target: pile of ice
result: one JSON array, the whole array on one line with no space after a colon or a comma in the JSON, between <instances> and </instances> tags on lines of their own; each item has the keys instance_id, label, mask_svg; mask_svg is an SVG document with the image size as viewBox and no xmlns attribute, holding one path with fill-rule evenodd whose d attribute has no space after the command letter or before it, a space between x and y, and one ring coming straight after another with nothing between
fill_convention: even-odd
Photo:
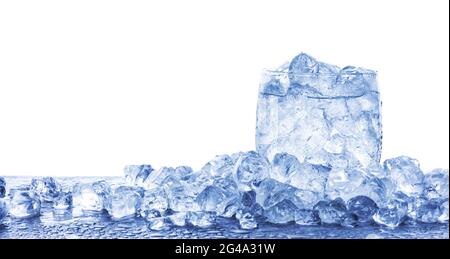
<instances>
[{"instance_id":1,"label":"pile of ice","mask_svg":"<svg viewBox=\"0 0 450 259\"><path fill-rule=\"evenodd\" d=\"M115 220L133 217L141 217L148 220L150 229L159 229L190 224L199 227L209 227L214 225L217 217L235 218L243 229L253 229L263 222L278 224L295 223L299 225L338 225L349 227L377 224L391 227L418 222L431 223L448 222L448 192L449 174L448 170L436 169L425 174L421 170L418 161L404 156L386 160L382 165L370 169L346 168L333 168L301 162L294 156L286 153L277 153L271 162L254 151L217 156L198 171L194 171L189 167L165 167L155 170L149 165L130 165L125 168L125 180L122 185L111 186L105 181L75 184L68 190L62 190L61 186L52 178L33 179L29 186L10 190L7 198L3 198L5 181L0 177L0 217L4 217L8 210L11 217L20 218L38 216L42 203L53 207L54 211L80 210L86 213L107 213Z\"/></svg>"},{"instance_id":2,"label":"pile of ice","mask_svg":"<svg viewBox=\"0 0 450 259\"><path fill-rule=\"evenodd\" d=\"M130 165L125 167L125 181L120 185L112 186L104 181L89 183L79 183L69 188L62 188L53 178L33 179L30 185L11 190L5 199L5 181L0 177L0 218L5 217L8 209L10 216L18 218L39 216L41 204L53 206L55 211L77 210L86 213L107 213L115 220L140 216L149 222L149 228L154 230L177 226L193 225L199 227L212 227L218 217L235 218L242 229L253 229L263 222L278 224L295 223L299 225L337 225L349 227L377 224L390 227L396 227L402 224L448 222L449 206L449 171L439 168L424 174L417 160L405 156L389 159L380 164L382 136L381 125L380 100L374 71L350 66L342 68L324 63L302 53L285 66L265 73L259 92L256 134L256 151L243 152L217 156L197 171L187 166L154 168L149 165Z\"/></svg>"}]
</instances>

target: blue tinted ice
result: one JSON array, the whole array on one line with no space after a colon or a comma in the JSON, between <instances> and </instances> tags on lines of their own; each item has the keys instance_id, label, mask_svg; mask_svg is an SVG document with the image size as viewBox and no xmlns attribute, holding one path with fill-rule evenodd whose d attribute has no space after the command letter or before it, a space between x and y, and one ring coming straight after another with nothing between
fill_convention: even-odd
<instances>
[{"instance_id":1,"label":"blue tinted ice","mask_svg":"<svg viewBox=\"0 0 450 259\"><path fill-rule=\"evenodd\" d=\"M57 210L66 210L72 207L73 200L72 199L72 193L70 192L68 192L60 191L57 196L53 198L53 208Z\"/></svg>"},{"instance_id":2,"label":"blue tinted ice","mask_svg":"<svg viewBox=\"0 0 450 259\"><path fill-rule=\"evenodd\" d=\"M263 76L258 99L256 135L256 147L258 152L272 161L275 154L284 152L296 156L301 163L306 162L318 165L337 167L354 166L368 167L379 162L381 154L381 129L380 102L376 80L376 73L370 70L348 66L343 69L318 61L303 52L291 61L288 71L266 71Z\"/></svg>"},{"instance_id":3,"label":"blue tinted ice","mask_svg":"<svg viewBox=\"0 0 450 259\"><path fill-rule=\"evenodd\" d=\"M373 218L373 217L378 210L378 206L377 205L373 200L368 197L364 196L357 196L355 197L350 199L347 203L348 211L356 216L358 223L362 223L363 224L372 222Z\"/></svg>"},{"instance_id":4,"label":"blue tinted ice","mask_svg":"<svg viewBox=\"0 0 450 259\"><path fill-rule=\"evenodd\" d=\"M19 188L21 189L14 189L10 190L9 194L10 198L9 205L9 213L12 217L17 218L28 218L37 216L40 214L41 204L39 197L35 192L25 189Z\"/></svg>"},{"instance_id":5,"label":"blue tinted ice","mask_svg":"<svg viewBox=\"0 0 450 259\"><path fill-rule=\"evenodd\" d=\"M115 188L107 198L107 201L105 207L109 214L113 219L120 219L128 217L133 216L137 213L141 205L141 201L143 192L135 187L125 186L120 186Z\"/></svg>"},{"instance_id":6,"label":"blue tinted ice","mask_svg":"<svg viewBox=\"0 0 450 259\"><path fill-rule=\"evenodd\" d=\"M421 195L424 190L424 175L421 169L417 160L406 156L401 156L391 159L387 159L384 163L384 168L396 187L396 191L400 191L409 196L417 196Z\"/></svg>"},{"instance_id":7,"label":"blue tinted ice","mask_svg":"<svg viewBox=\"0 0 450 259\"><path fill-rule=\"evenodd\" d=\"M313 209L315 214L317 215L320 220L322 224L326 224L341 225L343 222L347 214L348 214L345 202L340 198L330 201L321 201L316 204Z\"/></svg>"},{"instance_id":8,"label":"blue tinted ice","mask_svg":"<svg viewBox=\"0 0 450 259\"><path fill-rule=\"evenodd\" d=\"M59 193L61 188L57 182L51 177L46 177L42 178L33 178L31 182L31 186L30 186L33 191L40 196L41 201L46 202L52 202L54 198L58 196Z\"/></svg>"},{"instance_id":9,"label":"blue tinted ice","mask_svg":"<svg viewBox=\"0 0 450 259\"><path fill-rule=\"evenodd\" d=\"M5 200L0 198L0 223L1 221L7 214L7 206L5 201L3 201Z\"/></svg>"},{"instance_id":10,"label":"blue tinted ice","mask_svg":"<svg viewBox=\"0 0 450 259\"><path fill-rule=\"evenodd\" d=\"M74 207L83 211L101 212L105 209L108 203L109 196L111 195L111 188L107 182L103 181L98 181L91 183L78 183L74 185L73 190L73 205Z\"/></svg>"},{"instance_id":11,"label":"blue tinted ice","mask_svg":"<svg viewBox=\"0 0 450 259\"><path fill-rule=\"evenodd\" d=\"M253 151L249 151L241 155L237 161L235 166L234 173L234 177L240 189L247 191L253 188L257 184L261 181L269 176L270 167L270 163L266 158Z\"/></svg>"},{"instance_id":12,"label":"blue tinted ice","mask_svg":"<svg viewBox=\"0 0 450 259\"><path fill-rule=\"evenodd\" d=\"M426 196L430 199L433 198L448 198L449 196L449 171L445 169L435 169L429 173L425 175L425 179L424 180Z\"/></svg>"}]
</instances>

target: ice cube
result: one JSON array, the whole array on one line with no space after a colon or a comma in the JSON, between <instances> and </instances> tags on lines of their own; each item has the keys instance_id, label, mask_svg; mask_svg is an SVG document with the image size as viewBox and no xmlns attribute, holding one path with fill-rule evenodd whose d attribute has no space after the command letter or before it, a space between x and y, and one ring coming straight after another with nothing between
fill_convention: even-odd
<instances>
[{"instance_id":1,"label":"ice cube","mask_svg":"<svg viewBox=\"0 0 450 259\"><path fill-rule=\"evenodd\" d=\"M279 224L283 224L291 222L295 220L296 210L297 212L298 208L292 201L285 199L284 200L272 206L264 211L264 216L266 217L267 221L272 223Z\"/></svg>"},{"instance_id":2,"label":"ice cube","mask_svg":"<svg viewBox=\"0 0 450 259\"><path fill-rule=\"evenodd\" d=\"M2 177L0 177L0 198L4 198L6 193L6 182L4 178Z\"/></svg>"},{"instance_id":3,"label":"ice cube","mask_svg":"<svg viewBox=\"0 0 450 259\"><path fill-rule=\"evenodd\" d=\"M295 220L296 224L301 225L316 225L320 223L320 219L316 213L313 212L315 211L308 209L300 209L296 211L295 216Z\"/></svg>"},{"instance_id":4,"label":"ice cube","mask_svg":"<svg viewBox=\"0 0 450 259\"><path fill-rule=\"evenodd\" d=\"M142 186L147 177L152 173L153 169L151 165L127 165L124 169L125 177L125 181L129 184L134 184L140 186Z\"/></svg>"},{"instance_id":5,"label":"ice cube","mask_svg":"<svg viewBox=\"0 0 450 259\"><path fill-rule=\"evenodd\" d=\"M168 185L178 182L178 178L174 178L166 179L167 177L171 176L175 177L175 169L171 167L162 167L158 170L155 170L151 171L151 172L143 182L142 186L147 189L152 189L160 187L164 183Z\"/></svg>"},{"instance_id":6,"label":"ice cube","mask_svg":"<svg viewBox=\"0 0 450 259\"><path fill-rule=\"evenodd\" d=\"M115 188L109 196L108 202L107 202L105 207L111 217L118 220L121 219L134 216L138 211L140 207L142 198L140 192L137 188L129 186L120 186Z\"/></svg>"},{"instance_id":7,"label":"ice cube","mask_svg":"<svg viewBox=\"0 0 450 259\"><path fill-rule=\"evenodd\" d=\"M327 180L331 168L319 165L315 165L307 163L302 163L299 169L295 171L295 172L291 177L289 184L295 187L300 189L312 191L320 194L324 194Z\"/></svg>"},{"instance_id":8,"label":"ice cube","mask_svg":"<svg viewBox=\"0 0 450 259\"><path fill-rule=\"evenodd\" d=\"M17 218L27 218L34 217L40 215L41 203L38 195L33 191L28 190L24 189L11 189L10 192L9 213L12 217Z\"/></svg>"},{"instance_id":9,"label":"ice cube","mask_svg":"<svg viewBox=\"0 0 450 259\"><path fill-rule=\"evenodd\" d=\"M165 212L168 208L168 200L166 191L162 188L155 188L157 189L147 190L144 193L143 200L142 198L140 209L139 209L141 217L146 218L150 215L151 216L153 212L153 211L157 211L161 213Z\"/></svg>"},{"instance_id":10,"label":"ice cube","mask_svg":"<svg viewBox=\"0 0 450 259\"><path fill-rule=\"evenodd\" d=\"M260 182L256 189L256 202L260 205L265 209L267 209L286 199L291 201L297 206L303 207L303 203L300 199L295 193L299 190L292 186L285 184L279 182L271 178L267 178Z\"/></svg>"},{"instance_id":11,"label":"ice cube","mask_svg":"<svg viewBox=\"0 0 450 259\"><path fill-rule=\"evenodd\" d=\"M442 215L441 207L442 201L441 199L436 198L427 201L423 203L418 206L417 211L415 215L415 220L426 223L434 223L439 222Z\"/></svg>"},{"instance_id":12,"label":"ice cube","mask_svg":"<svg viewBox=\"0 0 450 259\"><path fill-rule=\"evenodd\" d=\"M33 178L31 182L31 190L33 191L40 196L41 201L46 202L52 202L55 197L57 197L61 189L60 185L51 177L46 177L42 178Z\"/></svg>"},{"instance_id":13,"label":"ice cube","mask_svg":"<svg viewBox=\"0 0 450 259\"><path fill-rule=\"evenodd\" d=\"M70 208L71 208L73 202L72 197L72 193L70 192L68 192L60 191L57 196L53 198L53 208L57 210L66 210Z\"/></svg>"},{"instance_id":14,"label":"ice cube","mask_svg":"<svg viewBox=\"0 0 450 259\"><path fill-rule=\"evenodd\" d=\"M406 156L401 156L394 158L385 160L383 165L389 176L395 184L396 190L402 192L407 195L416 197L422 194L424 190L424 175L421 169L417 160Z\"/></svg>"},{"instance_id":15,"label":"ice cube","mask_svg":"<svg viewBox=\"0 0 450 259\"><path fill-rule=\"evenodd\" d=\"M234 163L232 159L229 155L219 155L214 158L214 159L210 161L204 166L203 166L201 170L206 172L210 174L212 177L217 178L215 177L220 177L224 178L232 174Z\"/></svg>"},{"instance_id":16,"label":"ice cube","mask_svg":"<svg viewBox=\"0 0 450 259\"><path fill-rule=\"evenodd\" d=\"M334 224L341 225L343 221L348 214L345 202L340 198L330 201L321 201L316 204L313 209L314 213L319 217L322 224Z\"/></svg>"},{"instance_id":17,"label":"ice cube","mask_svg":"<svg viewBox=\"0 0 450 259\"><path fill-rule=\"evenodd\" d=\"M235 180L238 184L239 188L245 191L251 190L257 184L261 181L269 176L270 165L267 159L261 156L257 153L253 151L250 151L240 156L234 168L234 176Z\"/></svg>"},{"instance_id":18,"label":"ice cube","mask_svg":"<svg viewBox=\"0 0 450 259\"><path fill-rule=\"evenodd\" d=\"M426 196L430 199L435 198L448 198L449 196L449 171L445 169L435 169L429 173L425 175L425 179L424 180Z\"/></svg>"},{"instance_id":19,"label":"ice cube","mask_svg":"<svg viewBox=\"0 0 450 259\"><path fill-rule=\"evenodd\" d=\"M410 199L405 195L401 193L395 193L389 201L385 203L383 207L378 210L373 217L374 221L378 224L392 228L396 227L403 223L407 216L409 203Z\"/></svg>"},{"instance_id":20,"label":"ice cube","mask_svg":"<svg viewBox=\"0 0 450 259\"><path fill-rule=\"evenodd\" d=\"M202 228L206 228L210 227L214 225L216 221L216 214L212 212L189 212L186 214L187 222L194 226Z\"/></svg>"},{"instance_id":21,"label":"ice cube","mask_svg":"<svg viewBox=\"0 0 450 259\"><path fill-rule=\"evenodd\" d=\"M199 211L200 209L198 204L196 201L196 195L194 195L188 188L190 187L182 185L179 185L172 188L165 190L168 194L168 200L169 208L177 212Z\"/></svg>"},{"instance_id":22,"label":"ice cube","mask_svg":"<svg viewBox=\"0 0 450 259\"><path fill-rule=\"evenodd\" d=\"M356 196L361 195L369 197L377 203L379 203L384 200L385 194L385 187L382 181L379 179L370 175L362 169L353 168L351 169L334 169L330 172L326 186L326 193L332 200L339 197L347 201Z\"/></svg>"},{"instance_id":23,"label":"ice cube","mask_svg":"<svg viewBox=\"0 0 450 259\"><path fill-rule=\"evenodd\" d=\"M236 184L233 180L226 178L223 179L219 178L214 181L213 185L207 187L195 198L200 207L201 211L208 211L215 212L219 215L223 214L230 203L235 202L239 198L239 194L238 189Z\"/></svg>"},{"instance_id":24,"label":"ice cube","mask_svg":"<svg viewBox=\"0 0 450 259\"><path fill-rule=\"evenodd\" d=\"M100 212L104 210L109 198L111 194L111 189L109 185L106 181L98 181L91 183L78 183L74 185L73 190L72 196L73 200L73 206L84 211Z\"/></svg>"},{"instance_id":25,"label":"ice cube","mask_svg":"<svg viewBox=\"0 0 450 259\"><path fill-rule=\"evenodd\" d=\"M378 210L378 206L377 205L373 200L368 197L364 196L357 196L355 197L350 199L347 203L348 211L356 216L359 224L365 224L369 223L373 221L373 217Z\"/></svg>"},{"instance_id":26,"label":"ice cube","mask_svg":"<svg viewBox=\"0 0 450 259\"><path fill-rule=\"evenodd\" d=\"M285 152L281 153L277 153L274 157L272 164L272 169L270 172L270 177L282 183L289 183L290 179L292 175L299 172L300 168L300 163L296 157Z\"/></svg>"}]
</instances>

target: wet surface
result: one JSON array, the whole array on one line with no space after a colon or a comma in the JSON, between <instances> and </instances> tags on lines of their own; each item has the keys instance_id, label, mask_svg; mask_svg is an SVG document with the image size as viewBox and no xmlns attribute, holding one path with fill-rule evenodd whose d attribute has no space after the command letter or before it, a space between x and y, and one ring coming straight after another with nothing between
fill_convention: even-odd
<instances>
[{"instance_id":1,"label":"wet surface","mask_svg":"<svg viewBox=\"0 0 450 259\"><path fill-rule=\"evenodd\" d=\"M182 238L186 239L207 238L296 238L321 239L325 238L340 239L388 238L397 239L449 239L449 224L424 224L406 225L393 229L374 226L351 228L316 226L299 226L295 224L281 225L263 224L254 230L241 230L236 220L232 219L219 218L215 226L203 229L190 226L182 227L170 227L157 231L148 229L148 223L141 218L131 218L119 221L111 220L107 213L88 215L74 215L70 210L65 213L56 213L49 207L44 205L41 211L41 216L29 219L14 219L7 216L0 224L0 239L12 238L17 239L27 238L36 239L58 239L62 238L71 239L109 239L113 238L128 239L159 238ZM121 181L120 177L110 178L79 177L75 178L56 178L62 185L72 185L77 182L90 182L103 179L111 183L117 183ZM31 177L5 177L8 189L24 184L30 184Z\"/></svg>"}]
</instances>

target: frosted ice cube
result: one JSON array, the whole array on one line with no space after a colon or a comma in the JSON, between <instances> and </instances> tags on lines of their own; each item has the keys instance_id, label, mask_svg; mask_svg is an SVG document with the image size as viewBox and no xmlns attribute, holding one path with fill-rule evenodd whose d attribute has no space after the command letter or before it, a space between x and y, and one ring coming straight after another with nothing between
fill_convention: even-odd
<instances>
[{"instance_id":1,"label":"frosted ice cube","mask_svg":"<svg viewBox=\"0 0 450 259\"><path fill-rule=\"evenodd\" d=\"M364 224L369 223L373 221L373 217L378 210L378 206L377 205L373 200L368 197L364 196L357 196L355 197L350 199L347 203L347 207L349 212L355 215L359 224Z\"/></svg>"},{"instance_id":2,"label":"frosted ice cube","mask_svg":"<svg viewBox=\"0 0 450 259\"><path fill-rule=\"evenodd\" d=\"M449 171L445 169L435 169L429 173L426 174L424 180L426 196L430 199L433 198L448 198L449 196Z\"/></svg>"},{"instance_id":3,"label":"frosted ice cube","mask_svg":"<svg viewBox=\"0 0 450 259\"><path fill-rule=\"evenodd\" d=\"M162 188L158 188L150 190L146 190L142 199L140 209L139 209L141 217L146 218L154 212L152 211L157 211L161 213L165 212L168 208L168 199L166 191Z\"/></svg>"},{"instance_id":4,"label":"frosted ice cube","mask_svg":"<svg viewBox=\"0 0 450 259\"><path fill-rule=\"evenodd\" d=\"M12 217L17 218L27 218L34 217L40 215L41 203L38 195L34 192L29 190L23 189L11 189L10 192L9 213Z\"/></svg>"},{"instance_id":5,"label":"frosted ice cube","mask_svg":"<svg viewBox=\"0 0 450 259\"><path fill-rule=\"evenodd\" d=\"M0 177L0 198L4 198L6 193L6 182L4 178L2 177Z\"/></svg>"},{"instance_id":6,"label":"frosted ice cube","mask_svg":"<svg viewBox=\"0 0 450 259\"><path fill-rule=\"evenodd\" d=\"M186 214L187 222L194 226L202 228L206 228L210 227L214 225L216 221L216 214L212 212L189 212Z\"/></svg>"},{"instance_id":7,"label":"frosted ice cube","mask_svg":"<svg viewBox=\"0 0 450 259\"><path fill-rule=\"evenodd\" d=\"M176 182L179 180L177 179L173 179L172 177L171 182L165 179L169 176L174 175L175 171L175 169L171 167L162 167L158 170L154 170L152 171L151 172L143 182L142 186L147 189L152 189L160 187L163 183L165 180L167 184L172 184L174 180Z\"/></svg>"},{"instance_id":8,"label":"frosted ice cube","mask_svg":"<svg viewBox=\"0 0 450 259\"><path fill-rule=\"evenodd\" d=\"M442 201L441 199L435 198L437 199L432 199L424 202L419 205L416 212L415 216L415 220L426 223L434 223L439 222L442 215L441 207Z\"/></svg>"},{"instance_id":9,"label":"frosted ice cube","mask_svg":"<svg viewBox=\"0 0 450 259\"><path fill-rule=\"evenodd\" d=\"M140 207L142 198L140 193L143 193L136 188L129 186L120 186L115 188L109 196L108 201L105 207L109 214L113 219L121 219L134 216L138 211Z\"/></svg>"},{"instance_id":10,"label":"frosted ice cube","mask_svg":"<svg viewBox=\"0 0 450 259\"><path fill-rule=\"evenodd\" d=\"M170 227L171 222L166 218L164 217L155 217L153 218L149 218L148 221L148 227L149 229L157 231L165 229Z\"/></svg>"},{"instance_id":11,"label":"frosted ice cube","mask_svg":"<svg viewBox=\"0 0 450 259\"><path fill-rule=\"evenodd\" d=\"M71 208L73 202L72 197L72 193L70 192L68 192L60 191L57 196L53 198L53 208L57 210L66 210L70 208Z\"/></svg>"},{"instance_id":12,"label":"frosted ice cube","mask_svg":"<svg viewBox=\"0 0 450 259\"><path fill-rule=\"evenodd\" d=\"M267 221L272 223L281 224L288 223L294 221L295 219L296 211L298 210L297 206L291 201L286 199L274 205L269 208L264 210L264 217L265 215Z\"/></svg>"},{"instance_id":13,"label":"frosted ice cube","mask_svg":"<svg viewBox=\"0 0 450 259\"><path fill-rule=\"evenodd\" d=\"M279 182L275 180L270 178L266 178L257 185L256 192L256 202L260 205L265 209L267 209L286 199L291 201L297 206L303 207L303 203L300 199L296 194L298 189L292 186L285 184Z\"/></svg>"},{"instance_id":14,"label":"frosted ice cube","mask_svg":"<svg viewBox=\"0 0 450 259\"><path fill-rule=\"evenodd\" d=\"M111 189L109 185L106 181L98 181L91 183L78 183L74 185L73 190L72 196L73 200L73 206L84 211L100 212L104 210L109 198L111 194Z\"/></svg>"},{"instance_id":15,"label":"frosted ice cube","mask_svg":"<svg viewBox=\"0 0 450 259\"><path fill-rule=\"evenodd\" d=\"M295 216L295 220L296 224L301 225L316 225L320 223L320 219L316 213L313 212L315 211L308 209L300 209L296 211Z\"/></svg>"},{"instance_id":16,"label":"frosted ice cube","mask_svg":"<svg viewBox=\"0 0 450 259\"><path fill-rule=\"evenodd\" d=\"M43 178L34 178L32 179L30 189L40 196L41 201L46 202L52 202L54 198L58 196L58 194L61 190L61 188L54 178L50 177L45 177Z\"/></svg>"},{"instance_id":17,"label":"frosted ice cube","mask_svg":"<svg viewBox=\"0 0 450 259\"><path fill-rule=\"evenodd\" d=\"M236 163L234 169L234 176L235 180L238 184L239 188L243 190L243 191L247 191L253 188L255 184L257 184L261 181L269 176L270 165L267 159L261 156L257 153L253 151L249 151L244 154L242 154Z\"/></svg>"},{"instance_id":18,"label":"frosted ice cube","mask_svg":"<svg viewBox=\"0 0 450 259\"><path fill-rule=\"evenodd\" d=\"M417 160L406 156L401 156L394 158L385 160L383 165L389 177L395 184L396 190L404 193L409 196L417 196L421 195L424 190L424 175L421 169Z\"/></svg>"},{"instance_id":19,"label":"frosted ice cube","mask_svg":"<svg viewBox=\"0 0 450 259\"><path fill-rule=\"evenodd\" d=\"M345 202L340 198L330 201L321 201L316 204L313 209L314 213L319 217L322 224L334 224L341 225L343 221L348 214Z\"/></svg>"}]
</instances>

